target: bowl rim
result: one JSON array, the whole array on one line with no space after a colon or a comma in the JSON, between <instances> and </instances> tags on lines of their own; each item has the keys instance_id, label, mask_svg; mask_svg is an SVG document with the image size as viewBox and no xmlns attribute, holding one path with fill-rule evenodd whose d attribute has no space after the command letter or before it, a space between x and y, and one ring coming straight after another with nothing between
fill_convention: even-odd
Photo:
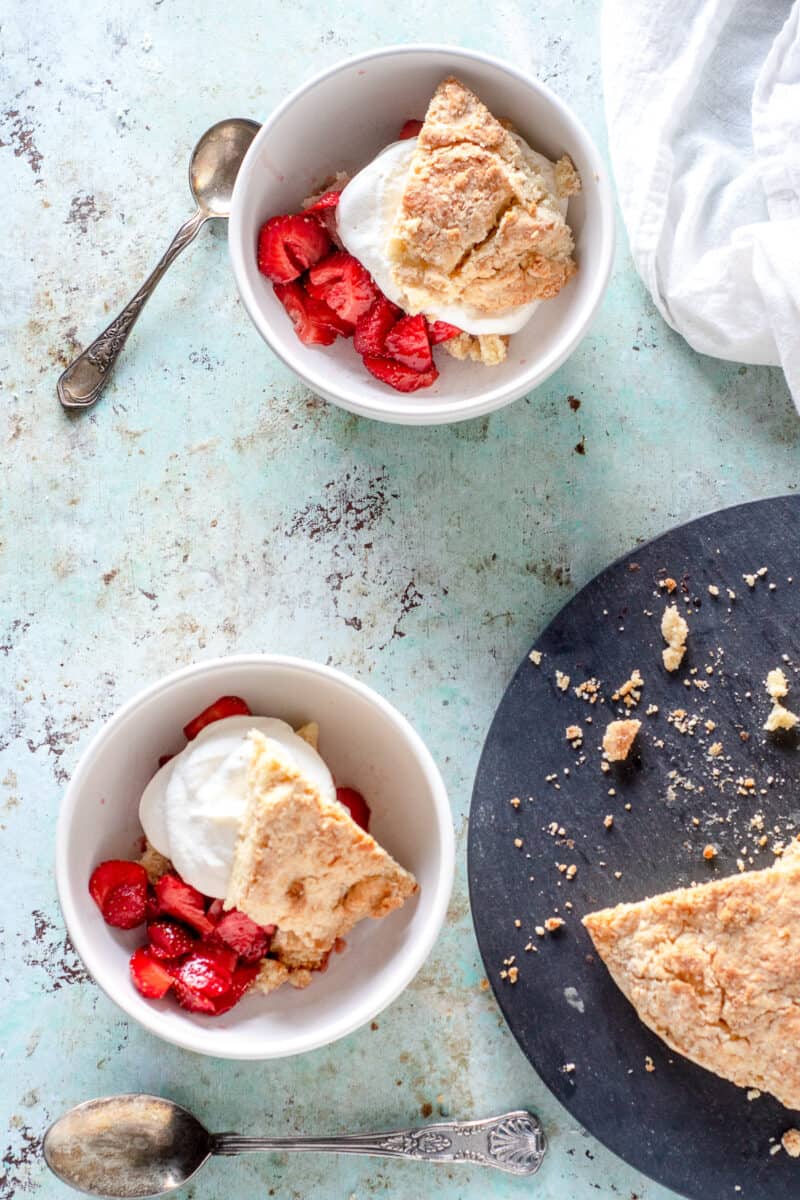
<instances>
[{"instance_id":1,"label":"bowl rim","mask_svg":"<svg viewBox=\"0 0 800 1200\"><path fill-rule=\"evenodd\" d=\"M234 277L242 301L253 325L274 354L314 392L343 409L369 418L399 424L445 424L479 417L511 403L540 385L564 363L583 338L605 294L613 263L615 247L615 209L609 169L584 125L575 112L544 83L505 60L478 50L441 43L409 43L378 48L344 59L320 71L292 91L267 117L249 148L238 173L233 192L228 233L228 243ZM379 403L363 401L326 381L324 366L309 370L294 352L281 348L273 337L270 323L247 278L242 240L242 219L243 199L257 155L274 127L300 98L322 83L345 70L387 57L412 54L444 55L497 68L519 84L540 94L573 130L595 178L600 219L600 255L580 317L568 335L560 337L540 365L506 384L491 387L471 401L431 402L428 407L403 408L403 399L389 395Z\"/></svg>"},{"instance_id":2,"label":"bowl rim","mask_svg":"<svg viewBox=\"0 0 800 1200\"><path fill-rule=\"evenodd\" d=\"M64 793L59 810L56 832L56 882L58 898L67 931L79 957L98 988L131 1018L163 1041L212 1057L244 1061L290 1057L326 1046L355 1031L378 1015L406 989L426 961L444 923L454 882L455 866L455 838L452 813L444 781L430 751L406 717L387 700L363 682L330 665L283 654L255 653L217 657L200 661L178 669L135 693L95 732L81 754ZM77 810L89 767L110 733L158 695L185 679L245 666L289 668L312 677L323 676L349 689L378 709L407 740L429 784L440 842L437 875L428 917L405 958L404 968L393 977L393 984L378 996L375 1005L339 1019L324 1036L309 1036L301 1047L287 1050L278 1047L235 1053L205 1046L204 1030L186 1023L185 1034L164 1032L159 1010L149 1005L144 1013L135 1010L121 987L119 993L100 982L90 964L96 957L91 938L85 933L75 900L77 884L71 878L67 849L71 824Z\"/></svg>"}]
</instances>

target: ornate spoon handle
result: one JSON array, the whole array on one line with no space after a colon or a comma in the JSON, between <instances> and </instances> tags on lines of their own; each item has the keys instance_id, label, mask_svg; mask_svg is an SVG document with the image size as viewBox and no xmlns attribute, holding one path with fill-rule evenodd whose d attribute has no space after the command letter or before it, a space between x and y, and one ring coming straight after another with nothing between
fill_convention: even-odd
<instances>
[{"instance_id":1,"label":"ornate spoon handle","mask_svg":"<svg viewBox=\"0 0 800 1200\"><path fill-rule=\"evenodd\" d=\"M107 327L64 371L57 382L57 394L62 405L67 409L88 408L97 401L107 381L119 355L145 303L168 268L180 252L193 240L209 216L199 207L196 212L183 224L157 265L127 305Z\"/></svg>"},{"instance_id":2,"label":"ornate spoon handle","mask_svg":"<svg viewBox=\"0 0 800 1200\"><path fill-rule=\"evenodd\" d=\"M526 1111L521 1110L480 1121L436 1123L415 1129L365 1135L347 1135L317 1138L270 1138L244 1137L230 1133L214 1135L212 1154L231 1155L259 1151L309 1151L357 1154L448 1163L466 1162L495 1168L517 1176L533 1175L540 1166L546 1151L546 1138L538 1118Z\"/></svg>"}]
</instances>

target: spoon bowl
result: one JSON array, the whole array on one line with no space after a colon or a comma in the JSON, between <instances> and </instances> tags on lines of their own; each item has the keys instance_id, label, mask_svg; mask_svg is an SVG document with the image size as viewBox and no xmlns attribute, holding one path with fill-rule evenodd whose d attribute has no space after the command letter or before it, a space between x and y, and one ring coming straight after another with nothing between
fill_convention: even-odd
<instances>
[{"instance_id":1,"label":"spoon bowl","mask_svg":"<svg viewBox=\"0 0 800 1200\"><path fill-rule=\"evenodd\" d=\"M240 118L229 118L221 121L207 129L196 145L191 157L189 171L190 188L198 206L210 217L226 218L230 216L231 204L236 177L244 157L260 127L256 121Z\"/></svg>"},{"instance_id":2,"label":"spoon bowl","mask_svg":"<svg viewBox=\"0 0 800 1200\"><path fill-rule=\"evenodd\" d=\"M145 1094L127 1094L91 1100L76 1106L53 1123L44 1135L43 1152L48 1167L63 1183L87 1194L117 1198L158 1196L183 1185L202 1167L212 1153L213 1137L189 1111L172 1101Z\"/></svg>"}]
</instances>

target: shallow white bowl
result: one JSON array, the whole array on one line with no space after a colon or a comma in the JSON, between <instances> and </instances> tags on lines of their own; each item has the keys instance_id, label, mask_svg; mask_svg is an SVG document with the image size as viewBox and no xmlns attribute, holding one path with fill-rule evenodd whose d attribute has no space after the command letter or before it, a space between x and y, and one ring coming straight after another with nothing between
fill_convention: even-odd
<instances>
[{"instance_id":1,"label":"shallow white bowl","mask_svg":"<svg viewBox=\"0 0 800 1200\"><path fill-rule=\"evenodd\" d=\"M330 667L284 656L252 655L206 661L176 672L134 697L98 732L82 756L63 799L57 830L57 886L65 921L74 946L93 978L113 1001L153 1034L190 1050L227 1059L263 1059L298 1054L328 1044L370 1021L408 985L427 957L445 917L454 873L454 841L451 816L444 784L429 751L407 721L373 690ZM320 722L320 749L338 783L361 790L372 810L371 833L419 879L420 892L401 909L380 921L364 921L350 933L345 953L331 956L329 969L302 992L287 986L268 996L250 995L224 1016L212 1019L184 1011L169 998L156 1002L144 999L130 981L127 959L143 938L143 928L125 932L107 926L87 889L92 869L106 858L136 856L142 832L138 820L138 800L161 755L178 751L185 743L181 726L221 695L242 695L254 713L281 717L296 727L310 719Z\"/></svg>"},{"instance_id":2,"label":"shallow white bowl","mask_svg":"<svg viewBox=\"0 0 800 1200\"><path fill-rule=\"evenodd\" d=\"M229 231L229 242L234 274L243 302L259 333L275 352L313 391L347 410L384 421L407 424L438 424L476 417L504 406L538 386L564 362L581 340L603 296L610 272L614 242L613 198L606 167L584 127L570 109L543 84L506 63L471 50L437 45L411 45L387 48L345 61L302 85L267 119L249 149L235 185ZM533 148L554 159L568 152L584 181L581 195L570 199L568 219L575 236L579 272L558 297L541 305L525 328L512 337L507 362L492 368L469 362L457 362L441 349L435 355L441 375L434 386L409 395L398 394L369 375L348 340L339 339L333 347L306 347L295 337L290 321L255 262L258 229L271 215L300 209L301 201L337 170L354 173L396 136L405 118L423 116L436 85L448 74L458 75L498 115L509 118Z\"/></svg>"}]
</instances>

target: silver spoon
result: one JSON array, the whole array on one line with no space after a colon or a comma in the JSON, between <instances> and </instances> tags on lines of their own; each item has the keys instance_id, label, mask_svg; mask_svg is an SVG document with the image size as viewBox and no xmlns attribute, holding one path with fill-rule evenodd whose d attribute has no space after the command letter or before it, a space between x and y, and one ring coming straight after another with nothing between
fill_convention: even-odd
<instances>
[{"instance_id":1,"label":"silver spoon","mask_svg":"<svg viewBox=\"0 0 800 1200\"><path fill-rule=\"evenodd\" d=\"M234 183L243 159L260 125L248 119L234 118L216 123L204 133L194 149L190 163L189 183L198 208L182 226L153 271L123 310L91 344L66 369L57 382L57 394L62 405L69 409L88 408L96 402L145 303L168 268L177 256L194 238L208 219L229 217Z\"/></svg>"},{"instance_id":2,"label":"silver spoon","mask_svg":"<svg viewBox=\"0 0 800 1200\"><path fill-rule=\"evenodd\" d=\"M71 1109L48 1129L43 1142L44 1157L51 1171L66 1184L86 1194L117 1198L161 1196L187 1183L213 1155L233 1155L257 1151L317 1151L490 1166L520 1177L536 1173L546 1152L546 1138L539 1120L526 1110L516 1111L482 1121L439 1123L413 1129L368 1135L349 1135L315 1138L270 1138L242 1137L234 1133L212 1134L185 1108L167 1099L138 1093L90 1100Z\"/></svg>"}]
</instances>

